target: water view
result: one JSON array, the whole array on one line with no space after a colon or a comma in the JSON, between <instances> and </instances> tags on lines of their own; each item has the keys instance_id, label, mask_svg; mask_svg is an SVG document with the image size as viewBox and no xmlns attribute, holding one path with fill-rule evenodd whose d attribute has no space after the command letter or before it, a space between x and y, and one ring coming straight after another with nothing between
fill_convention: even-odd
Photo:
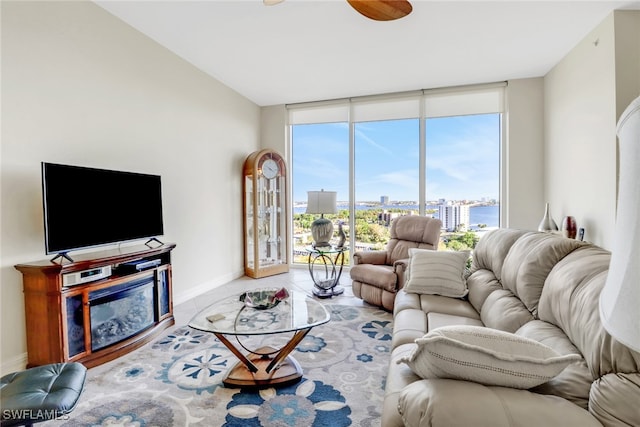
<instances>
[{"instance_id":1,"label":"water view","mask_svg":"<svg viewBox=\"0 0 640 427\"><path fill-rule=\"evenodd\" d=\"M417 204L413 203L399 204L382 204L381 203L360 203L356 205L355 214L355 245L354 250L371 250L384 249L390 237L390 223L393 218L412 212L416 215L419 210ZM477 204L468 206L468 224L462 224L454 229L446 230L443 226L439 250L472 250L479 240L484 231L499 227L499 204ZM294 227L294 262L308 262L308 253L306 249L312 242L310 230L311 224L319 215L305 214L306 206L296 202L293 221ZM344 231L348 237L351 233L349 228L348 207L347 203L338 203L338 213L324 215L335 224L342 222ZM439 205L430 204L426 206L427 214L437 218ZM350 263L348 254L345 258L345 264ZM385 216L382 212L387 212L390 216Z\"/></svg>"},{"instance_id":2,"label":"water view","mask_svg":"<svg viewBox=\"0 0 640 427\"><path fill-rule=\"evenodd\" d=\"M499 227L499 204L493 204L491 205L476 205L470 206L469 212L470 216L470 222L469 226L476 226L483 223L487 227ZM402 210L418 212L418 204L388 205L377 205L357 204L355 210ZM302 205L294 206L294 214L305 214L306 206ZM433 217L438 218L438 205L426 205L427 211L434 210ZM348 209L348 205L339 203L337 207L339 211Z\"/></svg>"}]
</instances>

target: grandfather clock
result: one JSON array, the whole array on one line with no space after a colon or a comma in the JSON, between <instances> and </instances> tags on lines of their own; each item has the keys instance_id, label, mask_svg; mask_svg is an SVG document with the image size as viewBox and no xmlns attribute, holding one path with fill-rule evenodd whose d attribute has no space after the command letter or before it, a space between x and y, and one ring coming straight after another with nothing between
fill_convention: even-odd
<instances>
[{"instance_id":1,"label":"grandfather clock","mask_svg":"<svg viewBox=\"0 0 640 427\"><path fill-rule=\"evenodd\" d=\"M244 202L244 238L245 260L245 275L255 278L264 277L289 271L288 254L286 192L286 165L282 156L272 149L264 149L250 154L244 164L243 172Z\"/></svg>"}]
</instances>

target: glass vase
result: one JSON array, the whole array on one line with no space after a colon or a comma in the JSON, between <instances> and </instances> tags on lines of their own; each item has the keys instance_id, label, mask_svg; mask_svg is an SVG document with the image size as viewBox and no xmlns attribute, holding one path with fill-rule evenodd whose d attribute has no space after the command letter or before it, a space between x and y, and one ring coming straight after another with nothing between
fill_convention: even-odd
<instances>
[{"instance_id":1,"label":"glass vase","mask_svg":"<svg viewBox=\"0 0 640 427\"><path fill-rule=\"evenodd\" d=\"M546 203L545 211L544 216L538 226L538 231L545 232L550 232L558 230L558 226L553 219L550 214L550 208L549 203Z\"/></svg>"}]
</instances>

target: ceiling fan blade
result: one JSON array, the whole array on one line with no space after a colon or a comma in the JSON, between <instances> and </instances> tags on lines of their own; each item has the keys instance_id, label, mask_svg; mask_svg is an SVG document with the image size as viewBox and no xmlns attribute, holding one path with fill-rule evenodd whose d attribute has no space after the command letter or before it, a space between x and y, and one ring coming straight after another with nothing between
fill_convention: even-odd
<instances>
[{"instance_id":1,"label":"ceiling fan blade","mask_svg":"<svg viewBox=\"0 0 640 427\"><path fill-rule=\"evenodd\" d=\"M347 0L352 7L361 14L368 18L379 21L388 21L401 18L412 12L412 5L406 0Z\"/></svg>"}]
</instances>

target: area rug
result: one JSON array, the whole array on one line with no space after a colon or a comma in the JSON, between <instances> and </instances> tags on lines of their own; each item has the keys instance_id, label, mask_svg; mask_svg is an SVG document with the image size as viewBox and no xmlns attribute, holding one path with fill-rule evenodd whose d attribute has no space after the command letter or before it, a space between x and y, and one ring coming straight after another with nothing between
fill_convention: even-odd
<instances>
[{"instance_id":1,"label":"area rug","mask_svg":"<svg viewBox=\"0 0 640 427\"><path fill-rule=\"evenodd\" d=\"M304 370L304 379L293 385L256 391L227 388L221 383L226 372L238 359L213 335L182 326L175 328L150 344L107 364L89 370L85 389L77 408L65 419L40 424L60 426L250 426L379 426L392 333L391 314L378 309L332 304L325 304L331 315L331 321L312 330L292 353ZM270 345L276 336L268 336ZM279 338L285 344L287 336Z\"/></svg>"}]
</instances>

